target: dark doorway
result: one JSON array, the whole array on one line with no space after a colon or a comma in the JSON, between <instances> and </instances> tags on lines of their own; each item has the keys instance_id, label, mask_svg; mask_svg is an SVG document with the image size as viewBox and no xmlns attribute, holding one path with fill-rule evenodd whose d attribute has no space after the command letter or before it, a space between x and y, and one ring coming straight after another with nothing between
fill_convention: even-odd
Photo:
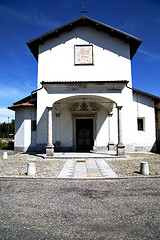
<instances>
[{"instance_id":1,"label":"dark doorway","mask_svg":"<svg viewBox=\"0 0 160 240\"><path fill-rule=\"evenodd\" d=\"M93 150L93 119L76 119L76 147L78 151L86 151Z\"/></svg>"}]
</instances>

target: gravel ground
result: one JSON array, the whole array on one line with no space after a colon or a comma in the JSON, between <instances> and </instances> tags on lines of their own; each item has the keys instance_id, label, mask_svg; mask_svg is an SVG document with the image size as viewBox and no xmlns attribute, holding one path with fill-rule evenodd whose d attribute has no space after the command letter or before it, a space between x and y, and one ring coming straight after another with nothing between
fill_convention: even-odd
<instances>
[{"instance_id":1,"label":"gravel ground","mask_svg":"<svg viewBox=\"0 0 160 240\"><path fill-rule=\"evenodd\" d=\"M159 201L160 197L160 178L145 178L145 180L141 178L130 178L128 179L116 179L99 181L97 180L74 180L46 179L24 179L20 179L7 181L6 179L1 180L0 185L0 239L3 240L52 240L142 240L160 240L160 215L159 213L160 205Z\"/></svg>"},{"instance_id":2,"label":"gravel ground","mask_svg":"<svg viewBox=\"0 0 160 240\"><path fill-rule=\"evenodd\" d=\"M13 151L7 151L8 153L8 159L2 159L2 155L4 151L0 150L0 176L16 176L29 177L26 175L27 169L27 163L31 163L34 162L36 167L36 173L35 177L54 177L58 176L66 160L47 160L37 155L31 154L17 153Z\"/></svg>"},{"instance_id":3,"label":"gravel ground","mask_svg":"<svg viewBox=\"0 0 160 240\"><path fill-rule=\"evenodd\" d=\"M105 161L109 164L109 165L116 173L119 177L132 176L142 176L139 171L140 171L140 163L144 161L144 162L148 162L149 168L149 175L152 176L160 176L160 154L148 153L127 153L126 158L120 159L110 159Z\"/></svg>"},{"instance_id":4,"label":"gravel ground","mask_svg":"<svg viewBox=\"0 0 160 240\"><path fill-rule=\"evenodd\" d=\"M18 176L27 177L26 173L27 169L27 163L32 162L36 164L36 177L54 177L58 176L63 166L66 161L65 159L55 160L46 160L40 155L29 154L19 153L12 151L8 151L8 159L2 159L2 155L4 151L0 150L0 176ZM109 165L116 173L118 177L137 176L143 176L139 173L140 169L140 162L145 161L149 163L150 176L160 176L160 154L146 153L130 153L126 155L126 158L112 158L105 160Z\"/></svg>"}]
</instances>

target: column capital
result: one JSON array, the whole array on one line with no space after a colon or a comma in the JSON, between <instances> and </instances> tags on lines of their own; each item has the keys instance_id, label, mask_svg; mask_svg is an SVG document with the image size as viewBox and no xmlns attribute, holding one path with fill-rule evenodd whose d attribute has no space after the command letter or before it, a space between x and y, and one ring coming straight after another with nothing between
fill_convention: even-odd
<instances>
[{"instance_id":1,"label":"column capital","mask_svg":"<svg viewBox=\"0 0 160 240\"><path fill-rule=\"evenodd\" d=\"M119 110L121 110L123 106L117 106L115 107Z\"/></svg>"},{"instance_id":2,"label":"column capital","mask_svg":"<svg viewBox=\"0 0 160 240\"><path fill-rule=\"evenodd\" d=\"M108 117L112 117L113 115L113 113L109 113L108 116Z\"/></svg>"},{"instance_id":3,"label":"column capital","mask_svg":"<svg viewBox=\"0 0 160 240\"><path fill-rule=\"evenodd\" d=\"M54 108L52 107L47 107L48 110L52 110Z\"/></svg>"}]
</instances>

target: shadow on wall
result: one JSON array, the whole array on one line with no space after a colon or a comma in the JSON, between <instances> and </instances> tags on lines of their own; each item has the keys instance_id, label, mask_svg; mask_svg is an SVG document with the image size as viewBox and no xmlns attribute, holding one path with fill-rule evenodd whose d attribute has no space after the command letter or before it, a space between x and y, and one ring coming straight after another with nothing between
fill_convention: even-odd
<instances>
[{"instance_id":1,"label":"shadow on wall","mask_svg":"<svg viewBox=\"0 0 160 240\"><path fill-rule=\"evenodd\" d=\"M152 148L154 149L150 151L156 153L160 154L160 141L158 141L156 142L155 143Z\"/></svg>"},{"instance_id":2,"label":"shadow on wall","mask_svg":"<svg viewBox=\"0 0 160 240\"><path fill-rule=\"evenodd\" d=\"M116 54L119 56L126 57L124 58L130 59L130 58L129 54L124 51L124 42L121 40L117 38L112 37L108 34L107 33L105 34L101 32L99 32L98 38L97 35L97 31L92 27L86 27L82 26L84 27L78 27L74 28L71 32L67 32L67 34L62 34L61 37L57 38L53 38L55 39L52 41L48 41L48 43L43 45L42 44L40 49L41 53L43 53L49 49L52 50L53 48L62 44L64 44L74 38L76 39L79 38L89 43L91 43L103 49L103 50L107 50Z\"/></svg>"},{"instance_id":3,"label":"shadow on wall","mask_svg":"<svg viewBox=\"0 0 160 240\"><path fill-rule=\"evenodd\" d=\"M142 95L142 94L135 92L133 92L133 100L134 102L142 104L147 106L148 107L152 107L153 109L154 105L154 102L150 97Z\"/></svg>"},{"instance_id":4,"label":"shadow on wall","mask_svg":"<svg viewBox=\"0 0 160 240\"><path fill-rule=\"evenodd\" d=\"M151 152L156 153L157 153L157 146L156 142L155 142L152 147L151 150Z\"/></svg>"},{"instance_id":5,"label":"shadow on wall","mask_svg":"<svg viewBox=\"0 0 160 240\"><path fill-rule=\"evenodd\" d=\"M48 131L47 127L48 117L47 118L48 112L47 108L46 108L41 117L39 120L38 124L37 125L37 137L36 152L40 153L44 153L46 152L47 138L47 129Z\"/></svg>"}]
</instances>

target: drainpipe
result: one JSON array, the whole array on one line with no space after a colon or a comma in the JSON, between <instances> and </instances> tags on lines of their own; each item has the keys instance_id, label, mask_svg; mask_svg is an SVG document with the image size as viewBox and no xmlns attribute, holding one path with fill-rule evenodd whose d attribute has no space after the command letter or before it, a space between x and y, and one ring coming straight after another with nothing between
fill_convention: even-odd
<instances>
[{"instance_id":1,"label":"drainpipe","mask_svg":"<svg viewBox=\"0 0 160 240\"><path fill-rule=\"evenodd\" d=\"M42 89L43 89L43 85L42 87L31 92L31 98L33 94L34 93Z\"/></svg>"},{"instance_id":2,"label":"drainpipe","mask_svg":"<svg viewBox=\"0 0 160 240\"><path fill-rule=\"evenodd\" d=\"M127 88L131 90L133 90L133 88L128 86L129 82L127 82L126 85Z\"/></svg>"}]
</instances>

